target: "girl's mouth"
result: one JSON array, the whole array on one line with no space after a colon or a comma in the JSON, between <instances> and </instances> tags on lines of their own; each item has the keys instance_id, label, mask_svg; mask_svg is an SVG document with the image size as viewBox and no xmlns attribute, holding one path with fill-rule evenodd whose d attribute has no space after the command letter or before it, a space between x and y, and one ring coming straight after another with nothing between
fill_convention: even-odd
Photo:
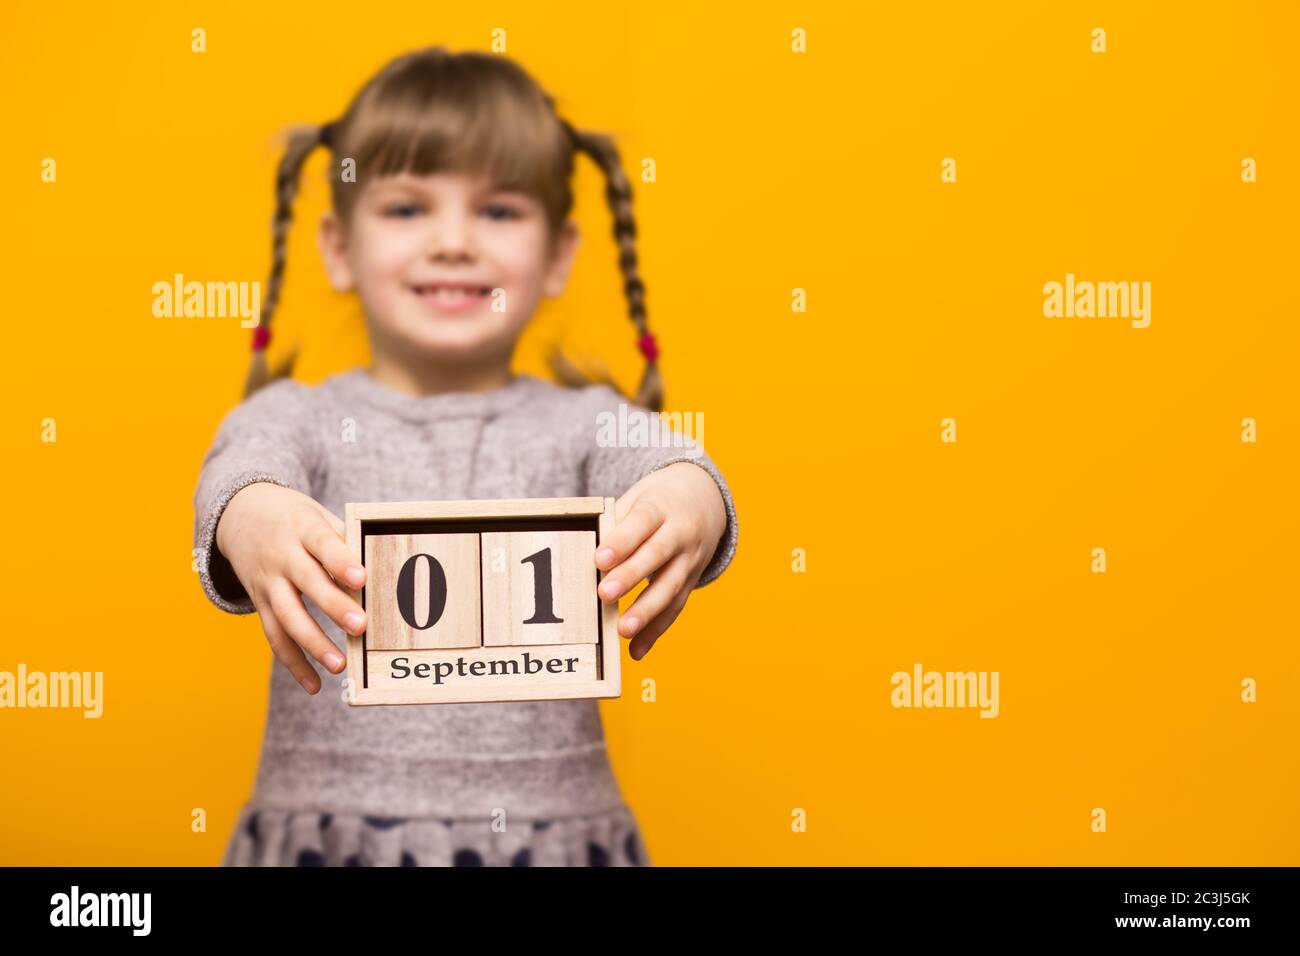
<instances>
[{"instance_id":1,"label":"girl's mouth","mask_svg":"<svg viewBox=\"0 0 1300 956\"><path fill-rule=\"evenodd\" d=\"M476 310L480 305L490 297L492 291L491 287L467 283L431 283L411 286L411 291L428 307L447 314L460 314Z\"/></svg>"}]
</instances>

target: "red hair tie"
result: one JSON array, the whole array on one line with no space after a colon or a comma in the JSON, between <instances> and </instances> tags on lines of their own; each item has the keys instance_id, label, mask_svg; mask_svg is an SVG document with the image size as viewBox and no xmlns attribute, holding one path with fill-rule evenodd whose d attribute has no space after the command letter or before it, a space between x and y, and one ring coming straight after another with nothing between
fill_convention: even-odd
<instances>
[{"instance_id":1,"label":"red hair tie","mask_svg":"<svg viewBox=\"0 0 1300 956\"><path fill-rule=\"evenodd\" d=\"M654 363L659 355L659 351L655 337L652 333L647 333L638 340L638 348L648 362Z\"/></svg>"},{"instance_id":2,"label":"red hair tie","mask_svg":"<svg viewBox=\"0 0 1300 956\"><path fill-rule=\"evenodd\" d=\"M258 325L254 330L252 347L253 351L260 351L265 349L269 343L271 338L271 331L268 325Z\"/></svg>"}]
</instances>

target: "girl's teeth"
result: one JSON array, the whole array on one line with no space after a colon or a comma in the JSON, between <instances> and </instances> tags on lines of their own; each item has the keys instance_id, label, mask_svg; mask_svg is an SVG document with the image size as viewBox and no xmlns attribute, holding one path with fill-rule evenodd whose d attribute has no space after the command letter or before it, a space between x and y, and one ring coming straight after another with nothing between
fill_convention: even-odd
<instances>
[{"instance_id":1,"label":"girl's teeth","mask_svg":"<svg viewBox=\"0 0 1300 956\"><path fill-rule=\"evenodd\" d=\"M472 296L476 296L480 293L471 290L446 288L436 288L431 292L425 292L435 297L451 300L458 300Z\"/></svg>"}]
</instances>

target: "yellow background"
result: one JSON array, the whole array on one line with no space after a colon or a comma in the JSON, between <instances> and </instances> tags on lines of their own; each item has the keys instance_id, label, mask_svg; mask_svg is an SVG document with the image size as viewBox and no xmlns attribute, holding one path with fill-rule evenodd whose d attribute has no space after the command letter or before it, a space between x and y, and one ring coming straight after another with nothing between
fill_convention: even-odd
<instances>
[{"instance_id":1,"label":"yellow background","mask_svg":"<svg viewBox=\"0 0 1300 956\"><path fill-rule=\"evenodd\" d=\"M94 722L73 711L0 710L0 864L215 864L254 781L271 657L256 617L225 616L208 603L191 568L192 500L200 459L243 384L250 336L235 320L154 319L151 284L171 278L265 281L279 130L336 116L363 81L395 54L429 44L486 50L494 26L573 123L615 134L633 177L643 156L657 160L658 182L635 185L642 265L672 410L705 412L705 444L732 482L742 524L738 557L642 663L627 663L623 698L602 705L616 771L657 864L1300 864L1297 623L1297 242L1297 7L1285 3L743 4L724 10L702 3L154 3L10 7L0 45L9 113L2 152L8 357L3 389L6 614L0 670L104 670L105 716ZM548 340L603 358L629 386L639 372L598 175L580 159L577 214L585 238L570 292L539 315L522 348L521 367L536 371ZM310 230L326 202L322 153L307 167L273 353L298 340L306 382L366 360L359 306L328 291ZM891 708L889 675L919 662L928 669L1000 671L1001 715ZM1151 281L1152 324L1044 318L1041 286L1069 271L1081 279ZM1090 573L1092 548L1107 548L1109 572ZM207 29L208 53L190 52L191 28ZM958 183L939 182L944 156L957 159ZM957 420L958 443L939 443L943 418ZM807 29L808 53L790 52L792 28ZM1258 420L1258 444L1239 440L1244 417ZM1108 833L1091 832L1091 808L1107 809ZM44 417L58 420L58 443L39 441ZM58 160L57 184L39 181L45 156ZM657 680L657 703L639 701L642 677ZM1090 52L1092 28L1107 30L1108 53ZM1239 700L1244 677L1258 680L1258 703ZM190 832L193 807L208 811L207 833ZM1258 160L1258 183L1239 178L1245 156ZM790 311L793 288L807 289L808 312ZM807 549L807 573L791 573L793 548ZM807 833L791 832L795 807L808 812Z\"/></svg>"}]
</instances>

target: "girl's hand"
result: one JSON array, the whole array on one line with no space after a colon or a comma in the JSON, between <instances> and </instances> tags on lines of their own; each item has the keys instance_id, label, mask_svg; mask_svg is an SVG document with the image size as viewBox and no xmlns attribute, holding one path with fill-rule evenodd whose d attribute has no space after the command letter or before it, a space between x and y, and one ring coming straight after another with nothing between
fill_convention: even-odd
<instances>
[{"instance_id":1,"label":"girl's hand","mask_svg":"<svg viewBox=\"0 0 1300 956\"><path fill-rule=\"evenodd\" d=\"M726 524L725 502L713 478L702 468L685 460L662 468L637 481L615 504L616 527L595 553L595 564L605 572L597 593L603 601L615 601L648 577L651 582L619 620L619 633L633 639L629 649L632 658L639 661L679 615L697 581L715 553Z\"/></svg>"},{"instance_id":2,"label":"girl's hand","mask_svg":"<svg viewBox=\"0 0 1300 956\"><path fill-rule=\"evenodd\" d=\"M345 658L308 612L301 597L306 593L345 633L360 634L365 628L365 612L338 582L357 589L365 583L365 572L346 545L344 522L306 494L268 482L255 482L238 491L229 501L216 528L216 545L235 571L258 612L271 649L310 695L319 692L321 679L305 655L304 650L334 674L345 670Z\"/></svg>"}]
</instances>

